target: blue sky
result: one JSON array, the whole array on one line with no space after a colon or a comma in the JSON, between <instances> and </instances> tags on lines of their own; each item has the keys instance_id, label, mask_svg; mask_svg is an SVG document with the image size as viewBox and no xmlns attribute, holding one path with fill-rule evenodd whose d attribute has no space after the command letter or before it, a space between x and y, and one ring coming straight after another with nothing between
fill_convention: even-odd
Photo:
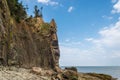
<instances>
[{"instance_id":1,"label":"blue sky","mask_svg":"<svg viewBox=\"0 0 120 80\"><path fill-rule=\"evenodd\" d=\"M120 60L120 0L19 0L22 1L24 5L28 5L29 8L27 12L28 12L28 15L33 15L33 13L34 5L38 5L39 9L42 5L43 7L43 17L46 22L50 22L51 19L54 18L57 24L58 33L57 31L58 36L61 54L60 61L60 66L120 66L119 62Z\"/></svg>"}]
</instances>

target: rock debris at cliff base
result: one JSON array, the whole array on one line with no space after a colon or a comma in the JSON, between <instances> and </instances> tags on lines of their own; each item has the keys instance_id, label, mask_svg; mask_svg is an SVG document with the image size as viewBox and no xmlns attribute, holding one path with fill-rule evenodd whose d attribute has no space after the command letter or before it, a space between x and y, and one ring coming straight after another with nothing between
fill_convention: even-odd
<instances>
[{"instance_id":1,"label":"rock debris at cliff base","mask_svg":"<svg viewBox=\"0 0 120 80\"><path fill-rule=\"evenodd\" d=\"M89 73L79 73L78 75L78 79L74 79L76 78L72 79L55 79L57 74L57 77L61 77L62 78L61 73L56 74L55 72L51 70L45 70L38 67L35 69L40 69L36 71L38 72L34 72L33 69L18 68L16 67L6 67L0 66L0 80L117 80L117 79L111 77L111 76L103 74ZM71 77L70 74L72 73L68 73L67 71L67 73L63 71L64 77L66 76L64 75ZM75 72L74 76L76 74Z\"/></svg>"},{"instance_id":2,"label":"rock debris at cliff base","mask_svg":"<svg viewBox=\"0 0 120 80\"><path fill-rule=\"evenodd\" d=\"M28 69L21 68L11 67L0 67L0 80L51 80L51 77L47 76L44 75L44 76L37 75L29 72L32 70ZM44 72L43 71L43 73L44 73Z\"/></svg>"}]
</instances>

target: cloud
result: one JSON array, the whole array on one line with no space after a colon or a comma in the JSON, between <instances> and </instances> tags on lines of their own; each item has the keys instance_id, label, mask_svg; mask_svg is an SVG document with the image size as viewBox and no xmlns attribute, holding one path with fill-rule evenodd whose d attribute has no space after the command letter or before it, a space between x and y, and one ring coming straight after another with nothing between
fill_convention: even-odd
<instances>
[{"instance_id":1,"label":"cloud","mask_svg":"<svg viewBox=\"0 0 120 80\"><path fill-rule=\"evenodd\" d=\"M112 0L112 4L113 3L117 2L117 0Z\"/></svg>"},{"instance_id":2,"label":"cloud","mask_svg":"<svg viewBox=\"0 0 120 80\"><path fill-rule=\"evenodd\" d=\"M103 53L99 50L102 49L102 50L105 54L105 55L109 57L109 59L114 59L112 58L120 60L117 58L120 58L120 21L119 19L116 23L104 28L98 32L99 36L99 38L97 39L95 39L91 38L86 40L93 42L91 43L93 43L92 48L93 46L95 50L97 47L98 53L102 54L100 53Z\"/></svg>"},{"instance_id":3,"label":"cloud","mask_svg":"<svg viewBox=\"0 0 120 80\"><path fill-rule=\"evenodd\" d=\"M93 38L87 38L84 40L89 41L93 41Z\"/></svg>"},{"instance_id":4,"label":"cloud","mask_svg":"<svg viewBox=\"0 0 120 80\"><path fill-rule=\"evenodd\" d=\"M108 16L104 15L103 17L102 15L102 18L110 20L114 18L112 16Z\"/></svg>"},{"instance_id":5,"label":"cloud","mask_svg":"<svg viewBox=\"0 0 120 80\"><path fill-rule=\"evenodd\" d=\"M103 66L110 65L114 65L118 64L119 66L119 62L117 63L113 63L109 61L116 60L116 55L118 58L120 57L120 56L118 57L118 53L116 51L116 54L112 54L108 53L110 54L106 53L106 51L102 48L94 45L90 47L88 48L90 49L83 49L80 47L73 45L71 46L73 47L69 46L64 46L60 45L61 56L60 57L60 65L63 66Z\"/></svg>"},{"instance_id":6,"label":"cloud","mask_svg":"<svg viewBox=\"0 0 120 80\"><path fill-rule=\"evenodd\" d=\"M100 39L96 39L92 40L94 43L99 44L103 46L112 47L120 48L120 46L117 45L120 45L120 21L119 19L117 23L116 21L116 23L111 25L108 27L106 27L99 31Z\"/></svg>"},{"instance_id":7,"label":"cloud","mask_svg":"<svg viewBox=\"0 0 120 80\"><path fill-rule=\"evenodd\" d=\"M68 12L72 12L74 8L72 7L74 6L71 6L68 8Z\"/></svg>"},{"instance_id":8,"label":"cloud","mask_svg":"<svg viewBox=\"0 0 120 80\"><path fill-rule=\"evenodd\" d=\"M70 40L71 39L66 39L65 42L69 42Z\"/></svg>"},{"instance_id":9,"label":"cloud","mask_svg":"<svg viewBox=\"0 0 120 80\"><path fill-rule=\"evenodd\" d=\"M77 48L77 46L81 46L82 44L80 41L78 42L73 41L69 40L70 41L66 40L64 41L66 42L59 43L60 45L65 46L69 46L73 47L76 46ZM73 46L73 45L74 45L74 46Z\"/></svg>"},{"instance_id":10,"label":"cloud","mask_svg":"<svg viewBox=\"0 0 120 80\"><path fill-rule=\"evenodd\" d=\"M112 24L104 28L99 31L98 32L99 37L97 38L86 38L84 42L80 42L72 41L70 40L69 42L65 42L61 44L60 45L61 56L60 61L60 65L69 66L114 66L119 65L120 67L119 63L120 59L120 20L119 20L114 24ZM89 45L90 44L92 45Z\"/></svg>"},{"instance_id":11,"label":"cloud","mask_svg":"<svg viewBox=\"0 0 120 80\"><path fill-rule=\"evenodd\" d=\"M53 5L51 6L55 5L58 5L59 3L52 0L38 0L38 2L46 5Z\"/></svg>"},{"instance_id":12,"label":"cloud","mask_svg":"<svg viewBox=\"0 0 120 80\"><path fill-rule=\"evenodd\" d=\"M64 46L60 45L61 56L60 59L60 65L67 66L79 66L83 65L81 66L88 65L97 65L98 64L95 59L96 58L91 57L91 53L88 52L90 51L85 50L85 51L80 49L79 47L75 47L73 44L74 47L68 46Z\"/></svg>"},{"instance_id":13,"label":"cloud","mask_svg":"<svg viewBox=\"0 0 120 80\"><path fill-rule=\"evenodd\" d=\"M116 4L114 4L113 9L111 12L114 14L115 13L120 13L120 0L118 0Z\"/></svg>"}]
</instances>

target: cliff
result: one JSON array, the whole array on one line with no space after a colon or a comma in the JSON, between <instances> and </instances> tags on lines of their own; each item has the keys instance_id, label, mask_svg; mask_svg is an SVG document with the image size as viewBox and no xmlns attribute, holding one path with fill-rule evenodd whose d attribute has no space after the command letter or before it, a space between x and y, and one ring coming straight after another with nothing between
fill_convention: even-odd
<instances>
[{"instance_id":1,"label":"cliff","mask_svg":"<svg viewBox=\"0 0 120 80\"><path fill-rule=\"evenodd\" d=\"M40 67L50 69L54 69L55 71L58 67L59 69L59 58L60 54L59 49L58 40L56 32L57 32L56 27L57 29L54 19L52 19L50 23L48 23L44 22L43 18L39 17L33 18L28 18L24 20L21 20L19 23L15 21L16 20L12 17L11 17L9 8L6 0L0 0L0 65L9 66L17 66L27 68L36 67Z\"/></svg>"}]
</instances>

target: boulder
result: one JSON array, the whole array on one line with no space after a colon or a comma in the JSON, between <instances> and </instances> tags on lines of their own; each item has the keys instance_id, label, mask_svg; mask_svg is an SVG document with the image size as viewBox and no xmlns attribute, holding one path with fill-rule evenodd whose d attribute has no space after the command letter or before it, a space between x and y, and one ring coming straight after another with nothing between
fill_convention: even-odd
<instances>
[{"instance_id":1,"label":"boulder","mask_svg":"<svg viewBox=\"0 0 120 80\"><path fill-rule=\"evenodd\" d=\"M38 74L41 75L42 71L43 70L39 67L32 67L32 68L31 72L38 75Z\"/></svg>"},{"instance_id":2,"label":"boulder","mask_svg":"<svg viewBox=\"0 0 120 80\"><path fill-rule=\"evenodd\" d=\"M62 76L63 80L78 80L78 73L76 71L70 70L65 70L64 72L63 70Z\"/></svg>"}]
</instances>

